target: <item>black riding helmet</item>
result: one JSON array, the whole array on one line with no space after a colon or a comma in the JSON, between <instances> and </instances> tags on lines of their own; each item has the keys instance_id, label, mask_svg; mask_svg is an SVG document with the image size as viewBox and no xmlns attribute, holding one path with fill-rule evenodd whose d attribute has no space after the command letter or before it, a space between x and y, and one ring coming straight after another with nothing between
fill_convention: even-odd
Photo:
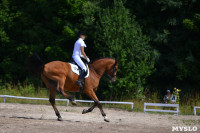
<instances>
[{"instance_id":1,"label":"black riding helmet","mask_svg":"<svg viewBox=\"0 0 200 133\"><path fill-rule=\"evenodd\" d=\"M80 37L82 35L86 36L84 35L86 35L85 31L79 31L77 36Z\"/></svg>"}]
</instances>

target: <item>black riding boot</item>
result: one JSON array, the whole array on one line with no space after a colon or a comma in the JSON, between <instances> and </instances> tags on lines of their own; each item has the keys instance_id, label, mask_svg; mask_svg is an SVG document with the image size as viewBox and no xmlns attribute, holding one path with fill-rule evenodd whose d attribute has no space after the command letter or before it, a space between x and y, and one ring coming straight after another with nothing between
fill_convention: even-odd
<instances>
[{"instance_id":1,"label":"black riding boot","mask_svg":"<svg viewBox=\"0 0 200 133\"><path fill-rule=\"evenodd\" d=\"M78 84L81 88L81 92L83 88L83 83L82 82L84 78L86 73L85 70L81 70L81 72L79 76L79 78L76 83L77 83L77 86Z\"/></svg>"}]
</instances>

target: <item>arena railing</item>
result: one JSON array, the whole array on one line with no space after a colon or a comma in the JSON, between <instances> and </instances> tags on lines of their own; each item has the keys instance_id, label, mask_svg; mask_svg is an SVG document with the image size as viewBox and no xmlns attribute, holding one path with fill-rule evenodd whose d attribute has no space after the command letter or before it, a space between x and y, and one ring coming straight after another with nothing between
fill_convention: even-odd
<instances>
[{"instance_id":1,"label":"arena railing","mask_svg":"<svg viewBox=\"0 0 200 133\"><path fill-rule=\"evenodd\" d=\"M160 112L173 113L178 114L179 112L179 104L170 104L156 103L144 103L144 113L148 112L146 111L156 112ZM177 109L175 110L166 110L162 109L164 110L158 109L149 109L145 108L148 106L152 106L156 107L154 106L165 107L172 107Z\"/></svg>"},{"instance_id":2,"label":"arena railing","mask_svg":"<svg viewBox=\"0 0 200 133\"><path fill-rule=\"evenodd\" d=\"M3 98L3 102L6 103L6 98L22 99L33 100L49 100L49 98L42 98L28 97L17 96L5 95L0 95L1 98ZM131 105L131 109L133 109L133 107L134 103L132 102L126 102L112 101L100 101L100 103L113 104L122 104ZM95 101L89 100L75 100L77 102L88 103L92 103ZM68 103L66 104L68 107L69 103L69 99L54 99L57 101L65 101Z\"/></svg>"}]
</instances>

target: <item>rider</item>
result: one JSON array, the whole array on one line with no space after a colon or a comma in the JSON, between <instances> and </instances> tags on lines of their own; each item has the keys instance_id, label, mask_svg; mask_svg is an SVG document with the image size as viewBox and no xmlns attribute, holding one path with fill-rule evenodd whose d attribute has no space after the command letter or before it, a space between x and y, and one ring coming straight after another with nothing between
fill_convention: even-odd
<instances>
[{"instance_id":1,"label":"rider","mask_svg":"<svg viewBox=\"0 0 200 133\"><path fill-rule=\"evenodd\" d=\"M85 32L83 31L79 31L78 36L79 39L75 42L74 49L72 57L74 61L78 64L81 69L80 75L79 76L79 80L78 78L77 83L82 89L83 87L83 85L81 81L83 80L86 74L86 71L87 69L85 65L81 59L82 58L86 59L89 64L90 60L86 55L84 51L84 47L87 47L84 41L85 37Z\"/></svg>"}]
</instances>

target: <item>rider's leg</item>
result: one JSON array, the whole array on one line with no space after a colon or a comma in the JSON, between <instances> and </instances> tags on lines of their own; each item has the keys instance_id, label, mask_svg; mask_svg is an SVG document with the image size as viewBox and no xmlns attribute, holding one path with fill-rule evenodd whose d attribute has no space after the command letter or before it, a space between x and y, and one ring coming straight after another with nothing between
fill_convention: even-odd
<instances>
[{"instance_id":1,"label":"rider's leg","mask_svg":"<svg viewBox=\"0 0 200 133\"><path fill-rule=\"evenodd\" d=\"M79 56L73 56L74 61L79 65L77 66L80 66L82 70L85 70L86 72L86 68L87 69L85 65Z\"/></svg>"},{"instance_id":2,"label":"rider's leg","mask_svg":"<svg viewBox=\"0 0 200 133\"><path fill-rule=\"evenodd\" d=\"M77 81L77 83L82 89L83 87L82 82L86 74L86 71L85 70L81 70L81 72Z\"/></svg>"},{"instance_id":3,"label":"rider's leg","mask_svg":"<svg viewBox=\"0 0 200 133\"><path fill-rule=\"evenodd\" d=\"M78 78L77 83L82 89L83 87L83 86L81 82L84 78L86 73L86 66L85 65L79 56L75 56L74 58L73 56L74 61L81 67L81 72L79 76L79 80Z\"/></svg>"}]
</instances>

